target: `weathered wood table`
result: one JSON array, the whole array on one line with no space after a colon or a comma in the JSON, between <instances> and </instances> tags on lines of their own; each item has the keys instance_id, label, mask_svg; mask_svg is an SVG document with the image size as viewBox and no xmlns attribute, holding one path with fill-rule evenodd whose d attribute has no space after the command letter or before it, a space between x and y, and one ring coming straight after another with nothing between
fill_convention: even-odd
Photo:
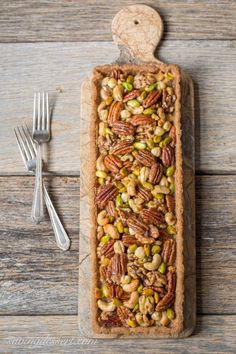
<instances>
[{"instance_id":1,"label":"weathered wood table","mask_svg":"<svg viewBox=\"0 0 236 354\"><path fill-rule=\"evenodd\" d=\"M235 68L236 46L236 4L234 0L208 1L145 1L158 10L165 22L166 35L165 40L159 51L159 57L165 61L178 64L191 75L195 84L196 119L196 188L197 210L197 272L198 320L196 330L192 337L175 341L139 340L93 341L85 340L79 333L77 325L77 310L79 222L79 179L80 172L79 149L79 114L80 86L83 78L88 75L93 66L114 61L119 53L111 40L110 23L115 14L125 5L133 4L133 1L72 1L1 0L0 5L0 162L0 270L0 353L120 353L124 352L151 353L236 353L236 276L236 237L236 138L236 81ZM71 251L63 253L57 248L48 218L40 225L31 224L30 215L34 178L26 173L14 140L13 127L24 122L31 123L34 90L48 90L54 102L52 140L45 154L48 174L45 178L56 207L72 240Z\"/></svg>"}]
</instances>

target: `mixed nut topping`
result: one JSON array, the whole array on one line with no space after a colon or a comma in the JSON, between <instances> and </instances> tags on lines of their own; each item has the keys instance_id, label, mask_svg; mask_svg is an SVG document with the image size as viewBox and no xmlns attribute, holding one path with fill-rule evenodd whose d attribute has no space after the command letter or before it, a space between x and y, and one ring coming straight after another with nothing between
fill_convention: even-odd
<instances>
[{"instance_id":1,"label":"mixed nut topping","mask_svg":"<svg viewBox=\"0 0 236 354\"><path fill-rule=\"evenodd\" d=\"M98 149L97 153L96 172L97 183L96 190L97 218L97 250L99 277L96 294L100 325L108 328L120 326L131 327L170 326L175 318L174 304L175 300L176 272L175 262L176 248L175 183L175 149L176 139L174 121L176 94L175 96L175 77L173 73L159 71L151 73L126 73L116 69L108 75L102 75L100 91L100 102L97 109L99 120L97 143Z\"/></svg>"}]
</instances>

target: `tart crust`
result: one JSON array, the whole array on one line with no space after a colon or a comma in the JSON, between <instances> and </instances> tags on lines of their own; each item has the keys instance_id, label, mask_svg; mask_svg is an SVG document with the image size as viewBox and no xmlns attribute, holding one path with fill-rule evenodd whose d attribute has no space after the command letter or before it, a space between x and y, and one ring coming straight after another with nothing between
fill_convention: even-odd
<instances>
[{"instance_id":1,"label":"tart crust","mask_svg":"<svg viewBox=\"0 0 236 354\"><path fill-rule=\"evenodd\" d=\"M163 337L178 337L184 328L184 277L183 230L183 171L182 142L181 137L182 133L181 126L181 71L177 65L173 65L153 63L145 65L128 64L120 65L108 65L98 66L94 68L91 79L91 90L92 116L90 117L90 142L89 146L91 159L89 163L91 167L90 169L89 184L90 218L91 227L90 240L91 249L92 277L91 306L90 308L92 321L92 328L95 334L101 334L124 335L128 336L141 334L153 337L158 336ZM160 326L127 328L128 327L113 327L109 328L101 326L98 321L98 309L96 301L95 292L99 279L97 264L96 241L97 208L95 203L96 187L96 175L95 177L97 149L96 142L98 131L98 120L97 107L99 103L99 83L103 75L119 69L132 74L157 72L157 70L167 71L170 70L175 74L175 92L177 98L175 104L175 119L174 123L176 131L176 135L175 156L176 160L175 183L175 200L176 206L177 228L176 243L177 241L176 266L177 281L175 293L175 307L176 317L172 322L172 327L167 327Z\"/></svg>"}]
</instances>

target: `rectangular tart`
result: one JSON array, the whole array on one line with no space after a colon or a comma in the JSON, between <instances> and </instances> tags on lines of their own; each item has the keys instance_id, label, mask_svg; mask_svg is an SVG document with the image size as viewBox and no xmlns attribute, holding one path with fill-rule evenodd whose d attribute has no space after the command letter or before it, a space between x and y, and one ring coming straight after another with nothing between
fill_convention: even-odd
<instances>
[{"instance_id":1,"label":"rectangular tart","mask_svg":"<svg viewBox=\"0 0 236 354\"><path fill-rule=\"evenodd\" d=\"M99 66L94 69L92 79L92 93L91 158L91 184L90 193L92 229L90 237L91 247L93 287L91 305L93 329L94 333L123 335L142 334L175 337L183 330L184 275L183 252L183 194L182 153L180 111L180 69L175 65L158 64L142 65L127 64Z\"/></svg>"}]
</instances>

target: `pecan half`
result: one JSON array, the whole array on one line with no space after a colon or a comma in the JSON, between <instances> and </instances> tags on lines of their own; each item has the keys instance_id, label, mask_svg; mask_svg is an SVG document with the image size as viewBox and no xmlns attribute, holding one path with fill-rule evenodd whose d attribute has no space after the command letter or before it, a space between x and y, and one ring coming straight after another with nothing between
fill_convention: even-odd
<instances>
[{"instance_id":1,"label":"pecan half","mask_svg":"<svg viewBox=\"0 0 236 354\"><path fill-rule=\"evenodd\" d=\"M169 211L173 213L175 212L175 201L174 197L170 195L166 195L165 197L166 203L168 210Z\"/></svg>"},{"instance_id":2,"label":"pecan half","mask_svg":"<svg viewBox=\"0 0 236 354\"><path fill-rule=\"evenodd\" d=\"M107 155L104 159L104 163L107 169L112 172L116 173L117 171L118 173L122 166L122 161L117 156L110 154L112 155Z\"/></svg>"},{"instance_id":3,"label":"pecan half","mask_svg":"<svg viewBox=\"0 0 236 354\"><path fill-rule=\"evenodd\" d=\"M168 145L162 149L161 159L162 159L163 164L165 167L169 167L169 166L174 164L175 158L174 153L174 149L170 146Z\"/></svg>"},{"instance_id":4,"label":"pecan half","mask_svg":"<svg viewBox=\"0 0 236 354\"><path fill-rule=\"evenodd\" d=\"M161 91L155 90L154 91L149 93L145 100L143 102L143 107L146 108L147 108L155 104L160 98L162 94Z\"/></svg>"},{"instance_id":5,"label":"pecan half","mask_svg":"<svg viewBox=\"0 0 236 354\"><path fill-rule=\"evenodd\" d=\"M116 218L118 217L118 215L117 211L115 207L115 205L113 201L109 201L106 207L106 208L108 215L112 216Z\"/></svg>"},{"instance_id":6,"label":"pecan half","mask_svg":"<svg viewBox=\"0 0 236 354\"><path fill-rule=\"evenodd\" d=\"M101 186L98 190L96 198L96 202L99 207L104 207L108 201L112 200L119 192L118 188L112 184L106 184L108 185Z\"/></svg>"},{"instance_id":7,"label":"pecan half","mask_svg":"<svg viewBox=\"0 0 236 354\"><path fill-rule=\"evenodd\" d=\"M154 122L154 121L150 116L142 114L137 114L139 115L134 115L130 120L129 118L129 122L134 126L150 124L153 124Z\"/></svg>"},{"instance_id":8,"label":"pecan half","mask_svg":"<svg viewBox=\"0 0 236 354\"><path fill-rule=\"evenodd\" d=\"M170 307L174 302L175 297L174 293L170 292L168 292L159 302L156 307L156 311L161 311L166 309Z\"/></svg>"},{"instance_id":9,"label":"pecan half","mask_svg":"<svg viewBox=\"0 0 236 354\"><path fill-rule=\"evenodd\" d=\"M110 284L108 283L111 283L111 279L108 276L108 267L106 266L101 266L99 270L100 276L100 280L101 278L102 282Z\"/></svg>"},{"instance_id":10,"label":"pecan half","mask_svg":"<svg viewBox=\"0 0 236 354\"><path fill-rule=\"evenodd\" d=\"M145 166L150 167L151 167L154 162L155 164L155 158L149 151L145 151L146 150L142 151L139 151L136 157L136 158L138 161L139 162Z\"/></svg>"},{"instance_id":11,"label":"pecan half","mask_svg":"<svg viewBox=\"0 0 236 354\"><path fill-rule=\"evenodd\" d=\"M175 97L174 99L173 95L168 94L167 90L165 89L163 90L162 103L162 109L163 107L164 111L168 112L169 111L169 107L173 105L175 101Z\"/></svg>"},{"instance_id":12,"label":"pecan half","mask_svg":"<svg viewBox=\"0 0 236 354\"><path fill-rule=\"evenodd\" d=\"M144 202L148 202L152 197L152 196L151 192L140 185L138 185L137 190L137 197L138 197L142 199L143 199Z\"/></svg>"},{"instance_id":13,"label":"pecan half","mask_svg":"<svg viewBox=\"0 0 236 354\"><path fill-rule=\"evenodd\" d=\"M122 107L122 102L118 101L113 101L111 105L110 106L108 114L108 124L111 126L120 119L120 114Z\"/></svg>"},{"instance_id":14,"label":"pecan half","mask_svg":"<svg viewBox=\"0 0 236 354\"><path fill-rule=\"evenodd\" d=\"M128 319L132 319L132 320L134 319L134 315L132 313L128 308L124 306L120 306L119 308L118 306L117 312L118 316L121 321L123 325L123 326L128 327L129 327L127 323Z\"/></svg>"},{"instance_id":15,"label":"pecan half","mask_svg":"<svg viewBox=\"0 0 236 354\"><path fill-rule=\"evenodd\" d=\"M173 148L174 147L176 143L176 131L175 126L172 126L172 127L169 132L169 136L173 139L172 140L170 144Z\"/></svg>"},{"instance_id":16,"label":"pecan half","mask_svg":"<svg viewBox=\"0 0 236 354\"><path fill-rule=\"evenodd\" d=\"M116 155L119 155L128 154L133 151L134 148L133 145L132 141L128 141L123 140L125 141L120 141L113 146L111 150L112 153Z\"/></svg>"},{"instance_id":17,"label":"pecan half","mask_svg":"<svg viewBox=\"0 0 236 354\"><path fill-rule=\"evenodd\" d=\"M133 90L133 91L127 94L123 97L123 102L127 102L127 101L135 98L139 96L140 92L139 90Z\"/></svg>"},{"instance_id":18,"label":"pecan half","mask_svg":"<svg viewBox=\"0 0 236 354\"><path fill-rule=\"evenodd\" d=\"M126 122L115 122L112 127L112 131L116 134L126 136L133 135L134 133L134 128L130 123Z\"/></svg>"},{"instance_id":19,"label":"pecan half","mask_svg":"<svg viewBox=\"0 0 236 354\"><path fill-rule=\"evenodd\" d=\"M170 271L168 271L166 278L167 276L167 286L168 292L173 293L175 292L176 282L176 274ZM169 266L168 270L170 268Z\"/></svg>"},{"instance_id":20,"label":"pecan half","mask_svg":"<svg viewBox=\"0 0 236 354\"><path fill-rule=\"evenodd\" d=\"M122 297L123 291L123 289L118 285L113 284L108 286L109 298L118 298L118 299Z\"/></svg>"},{"instance_id":21,"label":"pecan half","mask_svg":"<svg viewBox=\"0 0 236 354\"><path fill-rule=\"evenodd\" d=\"M143 222L133 215L131 215L127 220L127 225L135 232L141 234L146 233L144 232L148 230L148 226Z\"/></svg>"},{"instance_id":22,"label":"pecan half","mask_svg":"<svg viewBox=\"0 0 236 354\"><path fill-rule=\"evenodd\" d=\"M164 243L162 251L162 257L164 262L168 265L173 265L174 262L176 257L176 243L173 239L169 239L164 242Z\"/></svg>"},{"instance_id":23,"label":"pecan half","mask_svg":"<svg viewBox=\"0 0 236 354\"><path fill-rule=\"evenodd\" d=\"M114 249L114 243L117 241L115 240L109 240L106 244L101 247L101 255L102 255L108 258L112 258L114 255L115 254Z\"/></svg>"},{"instance_id":24,"label":"pecan half","mask_svg":"<svg viewBox=\"0 0 236 354\"><path fill-rule=\"evenodd\" d=\"M108 315L107 314L107 318L103 319L101 317L101 315L98 319L99 324L102 326L107 328L112 327L119 327L123 324L122 323L119 317L116 312L106 312Z\"/></svg>"},{"instance_id":25,"label":"pecan half","mask_svg":"<svg viewBox=\"0 0 236 354\"><path fill-rule=\"evenodd\" d=\"M123 235L122 240L122 241L124 245L125 246L127 247L131 245L136 244L137 246L141 246L142 244L139 242L138 241L135 236L127 235Z\"/></svg>"},{"instance_id":26,"label":"pecan half","mask_svg":"<svg viewBox=\"0 0 236 354\"><path fill-rule=\"evenodd\" d=\"M150 182L154 184L158 184L160 181L162 177L163 173L163 168L161 164L157 162L153 164L152 164L150 169L148 178Z\"/></svg>"},{"instance_id":27,"label":"pecan half","mask_svg":"<svg viewBox=\"0 0 236 354\"><path fill-rule=\"evenodd\" d=\"M159 225L164 223L164 217L162 213L155 209L143 209L140 214L143 219L148 222L155 225Z\"/></svg>"},{"instance_id":28,"label":"pecan half","mask_svg":"<svg viewBox=\"0 0 236 354\"><path fill-rule=\"evenodd\" d=\"M108 277L115 283L119 284L123 275L125 275L127 268L127 263L126 254L122 253L116 253L111 259L111 260L108 266L107 273L107 277Z\"/></svg>"},{"instance_id":29,"label":"pecan half","mask_svg":"<svg viewBox=\"0 0 236 354\"><path fill-rule=\"evenodd\" d=\"M123 71L119 69L115 69L117 70L113 70L111 74L111 77L115 78L117 81L119 79L122 74L123 76Z\"/></svg>"}]
</instances>

